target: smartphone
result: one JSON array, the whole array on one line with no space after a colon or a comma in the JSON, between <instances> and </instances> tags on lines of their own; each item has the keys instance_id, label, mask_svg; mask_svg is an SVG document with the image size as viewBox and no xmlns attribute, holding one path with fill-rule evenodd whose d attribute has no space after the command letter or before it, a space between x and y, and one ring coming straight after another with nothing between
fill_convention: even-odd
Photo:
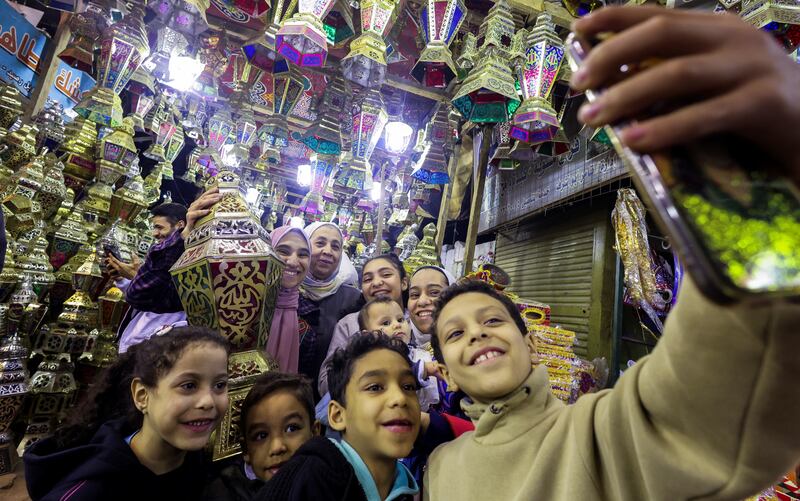
<instances>
[{"instance_id":1,"label":"smartphone","mask_svg":"<svg viewBox=\"0 0 800 501\"><path fill-rule=\"evenodd\" d=\"M634 183L648 205L655 220L670 237L685 266L702 292L710 299L719 303L754 301L767 298L800 296L800 193L793 182L772 173L770 158L756 148L733 136L715 136L698 140L651 154L640 154L624 146L619 140L619 134L630 121L604 127L617 152L631 173ZM572 33L567 40L568 59L572 70L577 72L593 44ZM602 93L602 88L586 92L587 101L594 102Z\"/></svg>"}]
</instances>

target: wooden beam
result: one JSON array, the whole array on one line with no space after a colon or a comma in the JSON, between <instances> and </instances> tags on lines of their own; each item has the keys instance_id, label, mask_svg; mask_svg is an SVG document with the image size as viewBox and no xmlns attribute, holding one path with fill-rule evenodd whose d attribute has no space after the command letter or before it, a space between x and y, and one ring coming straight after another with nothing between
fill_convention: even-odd
<instances>
[{"instance_id":1,"label":"wooden beam","mask_svg":"<svg viewBox=\"0 0 800 501\"><path fill-rule=\"evenodd\" d=\"M438 90L431 88L423 87L419 84L414 84L408 81L406 81L394 75L387 75L384 85L406 91L406 92L437 101L449 102L449 96L445 90Z\"/></svg>"},{"instance_id":2,"label":"wooden beam","mask_svg":"<svg viewBox=\"0 0 800 501\"><path fill-rule=\"evenodd\" d=\"M464 265L463 274L471 273L472 269L479 225L480 213L484 192L486 174L489 157L489 147L491 143L491 135L492 125L487 124L481 127L482 132L480 148L477 159L473 158L473 162L478 161L477 168L473 170L473 186L470 215L465 246Z\"/></svg>"},{"instance_id":3,"label":"wooden beam","mask_svg":"<svg viewBox=\"0 0 800 501\"><path fill-rule=\"evenodd\" d=\"M444 237L448 220L448 209L450 197L452 190L452 181L442 187L441 202L437 222L436 245L437 253L441 258ZM459 152L460 146L457 144L449 159L448 172L449 177L453 175Z\"/></svg>"}]
</instances>

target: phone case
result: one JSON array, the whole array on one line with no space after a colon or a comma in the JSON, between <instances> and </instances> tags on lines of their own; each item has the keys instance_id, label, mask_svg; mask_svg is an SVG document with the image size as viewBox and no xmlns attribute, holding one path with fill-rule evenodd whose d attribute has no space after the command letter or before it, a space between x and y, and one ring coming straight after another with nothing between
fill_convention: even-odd
<instances>
[{"instance_id":1,"label":"phone case","mask_svg":"<svg viewBox=\"0 0 800 501\"><path fill-rule=\"evenodd\" d=\"M650 208L656 221L670 237L685 266L690 272L694 281L703 293L712 300L721 303L764 300L768 298L800 296L800 265L796 269L789 267L790 274L781 277L765 274L763 286L757 286L752 268L748 268L747 286L742 286L741 280L734 279L733 266L711 251L709 240L713 238L713 229L705 229L696 222L688 221L676 203L675 197L679 196L674 179L670 179L674 167L683 167L682 173L686 173L685 165L691 165L700 171L696 185L702 191L719 187L727 188L727 180L722 180L716 185L703 175L719 166L740 166L739 171L745 171L740 160L744 157L761 164L765 162L763 158L757 158L753 151L724 137L711 138L672 148L654 155L640 154L623 145L618 138L624 124L604 127L615 149L631 173L636 187ZM567 39L568 60L572 70L577 71L587 54L587 43L571 33ZM763 185L771 194L778 185L778 192L791 190L790 201L799 200L795 186L766 181ZM587 91L586 96L590 103L599 97L599 91ZM762 185L748 182L748 188ZM722 198L726 200L735 198L726 194ZM768 282L773 278L778 287ZM726 172L724 168L716 172ZM745 205L744 212L750 208Z\"/></svg>"}]
</instances>

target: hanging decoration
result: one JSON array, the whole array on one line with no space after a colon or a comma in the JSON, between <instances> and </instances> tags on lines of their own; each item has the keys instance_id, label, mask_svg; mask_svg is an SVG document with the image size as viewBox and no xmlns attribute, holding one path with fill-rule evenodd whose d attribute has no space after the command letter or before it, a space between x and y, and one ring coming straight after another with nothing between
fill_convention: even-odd
<instances>
[{"instance_id":1,"label":"hanging decoration","mask_svg":"<svg viewBox=\"0 0 800 501\"><path fill-rule=\"evenodd\" d=\"M113 24L101 35L99 59L97 63L96 87L89 91L75 107L74 111L83 117L96 123L111 127L119 127L122 123L122 111L119 93L124 89L134 72L149 54L149 46L143 24L143 10L139 4L133 4L130 13L121 20Z\"/></svg>"},{"instance_id":2,"label":"hanging decoration","mask_svg":"<svg viewBox=\"0 0 800 501\"><path fill-rule=\"evenodd\" d=\"M345 87L343 78L337 73L326 86L317 119L302 141L314 152L325 155L339 155L341 151L341 136L338 119L345 103Z\"/></svg>"},{"instance_id":3,"label":"hanging decoration","mask_svg":"<svg viewBox=\"0 0 800 501\"><path fill-rule=\"evenodd\" d=\"M443 103L439 103L433 116L423 131L419 131L415 148L418 155L412 168L412 177L428 184L448 184L449 180L447 157L452 153L452 132L448 119L448 107Z\"/></svg>"},{"instance_id":4,"label":"hanging decoration","mask_svg":"<svg viewBox=\"0 0 800 501\"><path fill-rule=\"evenodd\" d=\"M322 20L328 13L333 5L334 0L299 0L297 13L288 20L284 21L275 38L276 51L297 66L324 67L327 56L327 38L323 27Z\"/></svg>"},{"instance_id":5,"label":"hanging decoration","mask_svg":"<svg viewBox=\"0 0 800 501\"><path fill-rule=\"evenodd\" d=\"M517 60L517 73L524 99L514 116L510 134L515 139L532 144L538 144L552 140L558 131L560 125L556 112L550 103L550 94L564 58L564 47L554 28L549 14L540 14L533 29L528 33L522 30L517 34L518 46L522 45Z\"/></svg>"},{"instance_id":6,"label":"hanging decoration","mask_svg":"<svg viewBox=\"0 0 800 501\"><path fill-rule=\"evenodd\" d=\"M465 54L464 59L477 62L452 99L452 103L465 120L476 123L494 123L508 121L513 115L519 105L514 78L508 65L511 55L511 45L514 34L514 23L507 0L498 0L491 8L480 29L478 38L483 41L476 53ZM472 42L466 44L469 51L473 47ZM467 40L473 36L468 33Z\"/></svg>"},{"instance_id":7,"label":"hanging decoration","mask_svg":"<svg viewBox=\"0 0 800 501\"><path fill-rule=\"evenodd\" d=\"M352 148L352 158L349 168L353 173L354 178L352 182L357 183L358 189L367 190L372 186L372 172L369 160L382 134L388 118L380 91L374 88L370 88L355 98L352 108L353 123L351 132Z\"/></svg>"},{"instance_id":8,"label":"hanging decoration","mask_svg":"<svg viewBox=\"0 0 800 501\"><path fill-rule=\"evenodd\" d=\"M420 25L424 39L425 45L415 65L411 71L411 75L425 87L445 88L456 75L457 70L449 47L462 24L467 13L463 0L428 0L427 4L420 12Z\"/></svg>"},{"instance_id":9,"label":"hanging decoration","mask_svg":"<svg viewBox=\"0 0 800 501\"><path fill-rule=\"evenodd\" d=\"M386 53L387 47L383 38L394 20L394 11L398 0L362 0L360 7L361 23L361 35L350 43L350 51L341 62L342 73L346 79L360 85L364 88L382 85L386 77Z\"/></svg>"},{"instance_id":10,"label":"hanging decoration","mask_svg":"<svg viewBox=\"0 0 800 501\"><path fill-rule=\"evenodd\" d=\"M298 0L274 0L273 4L267 17L268 21L267 27L264 33L258 35L247 42L243 45L242 50L248 61L253 65L265 71L271 71L275 60L278 56L277 51L276 40L277 34L282 24L288 20L297 9Z\"/></svg>"}]
</instances>

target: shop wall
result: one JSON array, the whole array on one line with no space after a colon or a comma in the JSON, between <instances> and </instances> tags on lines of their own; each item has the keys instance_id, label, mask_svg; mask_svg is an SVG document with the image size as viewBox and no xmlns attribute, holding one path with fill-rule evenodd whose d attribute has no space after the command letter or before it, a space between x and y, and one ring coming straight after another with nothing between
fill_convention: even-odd
<instances>
[{"instance_id":1,"label":"shop wall","mask_svg":"<svg viewBox=\"0 0 800 501\"><path fill-rule=\"evenodd\" d=\"M512 280L510 290L522 298L549 304L551 308L551 323L576 332L575 353L588 360L600 356L611 359L612 318L614 307L615 275L615 258L610 217L614 196L613 192L566 208L555 210L520 223L515 229L498 231L496 246L496 263L508 273Z\"/></svg>"}]
</instances>

